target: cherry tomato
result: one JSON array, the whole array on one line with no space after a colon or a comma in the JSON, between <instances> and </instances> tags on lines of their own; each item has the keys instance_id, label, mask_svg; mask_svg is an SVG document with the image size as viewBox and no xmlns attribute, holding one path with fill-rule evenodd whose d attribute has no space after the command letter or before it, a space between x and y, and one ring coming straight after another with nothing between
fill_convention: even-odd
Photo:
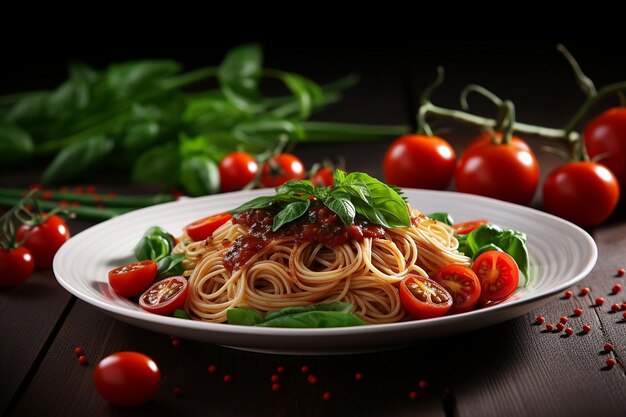
<instances>
[{"instance_id":1,"label":"cherry tomato","mask_svg":"<svg viewBox=\"0 0 626 417\"><path fill-rule=\"evenodd\" d=\"M468 234L478 227L482 225L488 224L488 220L481 219L479 220L474 220L461 223L454 224L453 226L455 233L460 235L464 234Z\"/></svg>"},{"instance_id":2,"label":"cherry tomato","mask_svg":"<svg viewBox=\"0 0 626 417\"><path fill-rule=\"evenodd\" d=\"M543 187L543 202L545 210L551 213L582 226L595 226L605 221L611 214L618 204L620 191L618 181L611 171L601 164L585 161L566 164L557 168L547 177Z\"/></svg>"},{"instance_id":3,"label":"cherry tomato","mask_svg":"<svg viewBox=\"0 0 626 417\"><path fill-rule=\"evenodd\" d=\"M321 167L316 173L311 176L311 181L315 187L326 187L334 185L334 175L333 170L329 167Z\"/></svg>"},{"instance_id":4,"label":"cherry tomato","mask_svg":"<svg viewBox=\"0 0 626 417\"><path fill-rule=\"evenodd\" d=\"M433 280L443 287L451 296L453 302L449 312L453 314L461 313L469 311L475 307L479 300L481 289L480 283L474 271L466 266L452 264L440 268L434 275Z\"/></svg>"},{"instance_id":5,"label":"cherry tomato","mask_svg":"<svg viewBox=\"0 0 626 417\"><path fill-rule=\"evenodd\" d=\"M109 284L117 294L126 297L133 297L141 294L150 286L157 276L157 263L152 260L144 260L144 261L132 263L127 265L115 268L108 273Z\"/></svg>"},{"instance_id":6,"label":"cherry tomato","mask_svg":"<svg viewBox=\"0 0 626 417\"><path fill-rule=\"evenodd\" d=\"M445 315L450 309L452 305L452 297L447 291L433 280L419 276L411 275L403 279L400 284L399 293L403 308L413 317L417 319L424 319L438 317Z\"/></svg>"},{"instance_id":7,"label":"cherry tomato","mask_svg":"<svg viewBox=\"0 0 626 417\"><path fill-rule=\"evenodd\" d=\"M405 135L395 140L386 151L383 162L384 177L388 183L401 187L433 189L443 189L447 188L454 173L456 158L454 150L447 141L439 137L419 135Z\"/></svg>"},{"instance_id":8,"label":"cherry tomato","mask_svg":"<svg viewBox=\"0 0 626 417\"><path fill-rule=\"evenodd\" d=\"M184 227L184 229L188 236L195 241L200 241L205 239L211 235L215 230L232 218L231 214L227 212L224 212L198 220Z\"/></svg>"},{"instance_id":9,"label":"cherry tomato","mask_svg":"<svg viewBox=\"0 0 626 417\"><path fill-rule=\"evenodd\" d=\"M478 256L473 263L472 268L481 284L481 289L480 302L494 302L503 300L509 297L518 286L519 272L517 265L514 259L506 253L498 251L487 251Z\"/></svg>"},{"instance_id":10,"label":"cherry tomato","mask_svg":"<svg viewBox=\"0 0 626 417\"><path fill-rule=\"evenodd\" d=\"M270 158L270 160L263 165L262 169L261 184L266 187L276 187L290 180L297 179L303 179L305 175L305 170L304 165L300 159L296 156L288 153L282 153Z\"/></svg>"},{"instance_id":11,"label":"cherry tomato","mask_svg":"<svg viewBox=\"0 0 626 417\"><path fill-rule=\"evenodd\" d=\"M145 403L154 397L159 390L161 379L160 370L154 361L146 355L136 352L118 352L106 357L99 362L95 369L93 378L97 390L103 398L113 404L123 406L135 406Z\"/></svg>"},{"instance_id":12,"label":"cherry tomato","mask_svg":"<svg viewBox=\"0 0 626 417\"><path fill-rule=\"evenodd\" d=\"M32 226L28 225L23 225L19 227L16 236L16 241L21 241L28 235L28 237L24 243L24 246L29 249L34 259L36 268L50 268L54 257L60 246L68 240L70 236L69 229L64 221L59 216L53 215L48 215L41 224Z\"/></svg>"},{"instance_id":13,"label":"cherry tomato","mask_svg":"<svg viewBox=\"0 0 626 417\"><path fill-rule=\"evenodd\" d=\"M254 179L258 171L258 164L255 158L251 155L242 151L236 151L225 156L219 163L220 181L221 192L226 192L235 191L241 189Z\"/></svg>"},{"instance_id":14,"label":"cherry tomato","mask_svg":"<svg viewBox=\"0 0 626 417\"><path fill-rule=\"evenodd\" d=\"M583 136L587 152L591 158L598 157L600 162L611 170L616 177L621 187L623 194L626 190L626 108L621 107L610 109L591 121L586 127L584 131Z\"/></svg>"},{"instance_id":15,"label":"cherry tomato","mask_svg":"<svg viewBox=\"0 0 626 417\"><path fill-rule=\"evenodd\" d=\"M182 308L185 302L189 288L187 280L181 276L175 276L157 282L142 294L139 300L139 304L141 308L152 313L162 315L170 315L176 310Z\"/></svg>"},{"instance_id":16,"label":"cherry tomato","mask_svg":"<svg viewBox=\"0 0 626 417\"><path fill-rule=\"evenodd\" d=\"M16 247L18 248L8 249L0 248L0 287L12 287L20 284L30 277L34 269L34 262L30 252L27 248L23 246Z\"/></svg>"},{"instance_id":17,"label":"cherry tomato","mask_svg":"<svg viewBox=\"0 0 626 417\"><path fill-rule=\"evenodd\" d=\"M465 151L459 161L456 171L456 187L458 191L491 197L519 204L527 204L532 200L539 181L539 166L534 154L522 140L514 137L509 144L496 144L484 139L483 135L476 140L474 145L470 145Z\"/></svg>"}]
</instances>

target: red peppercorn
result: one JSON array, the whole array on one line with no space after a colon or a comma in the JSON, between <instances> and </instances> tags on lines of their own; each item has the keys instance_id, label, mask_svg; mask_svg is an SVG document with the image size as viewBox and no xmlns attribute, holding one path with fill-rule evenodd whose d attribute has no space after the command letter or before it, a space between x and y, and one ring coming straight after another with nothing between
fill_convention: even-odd
<instances>
[{"instance_id":1,"label":"red peppercorn","mask_svg":"<svg viewBox=\"0 0 626 417\"><path fill-rule=\"evenodd\" d=\"M616 304L614 304L611 306L611 310L614 312L616 312L620 311L621 308L620 305Z\"/></svg>"},{"instance_id":2,"label":"red peppercorn","mask_svg":"<svg viewBox=\"0 0 626 417\"><path fill-rule=\"evenodd\" d=\"M176 338L173 338L171 342L171 344L173 347L177 347L179 346L181 342L180 343L180 339Z\"/></svg>"},{"instance_id":3,"label":"red peppercorn","mask_svg":"<svg viewBox=\"0 0 626 417\"><path fill-rule=\"evenodd\" d=\"M426 380L423 380L423 379L418 382L418 387L421 389L426 389L428 385Z\"/></svg>"},{"instance_id":4,"label":"red peppercorn","mask_svg":"<svg viewBox=\"0 0 626 417\"><path fill-rule=\"evenodd\" d=\"M537 316L535 320L535 323L538 325L540 325L544 323L545 319L543 316Z\"/></svg>"},{"instance_id":5,"label":"red peppercorn","mask_svg":"<svg viewBox=\"0 0 626 417\"><path fill-rule=\"evenodd\" d=\"M558 331L562 331L565 327L566 326L562 323L560 322L556 324L556 328Z\"/></svg>"},{"instance_id":6,"label":"red peppercorn","mask_svg":"<svg viewBox=\"0 0 626 417\"><path fill-rule=\"evenodd\" d=\"M212 365L209 365L207 370L208 370L209 373L215 373L217 369L217 366L214 364L210 364Z\"/></svg>"},{"instance_id":7,"label":"red peppercorn","mask_svg":"<svg viewBox=\"0 0 626 417\"><path fill-rule=\"evenodd\" d=\"M549 331L553 331L554 327L552 324L546 324L546 330Z\"/></svg>"},{"instance_id":8,"label":"red peppercorn","mask_svg":"<svg viewBox=\"0 0 626 417\"><path fill-rule=\"evenodd\" d=\"M584 333L589 333L591 330L591 326L587 324L584 324L582 328L582 329Z\"/></svg>"},{"instance_id":9,"label":"red peppercorn","mask_svg":"<svg viewBox=\"0 0 626 417\"><path fill-rule=\"evenodd\" d=\"M623 313L623 317L626 321L626 312Z\"/></svg>"},{"instance_id":10,"label":"red peppercorn","mask_svg":"<svg viewBox=\"0 0 626 417\"><path fill-rule=\"evenodd\" d=\"M582 296L588 295L590 293L590 289L587 287L585 287L581 289L580 294Z\"/></svg>"},{"instance_id":11,"label":"red peppercorn","mask_svg":"<svg viewBox=\"0 0 626 417\"><path fill-rule=\"evenodd\" d=\"M613 350L613 345L610 343L605 343L603 347L603 349L605 352L609 352Z\"/></svg>"},{"instance_id":12,"label":"red peppercorn","mask_svg":"<svg viewBox=\"0 0 626 417\"><path fill-rule=\"evenodd\" d=\"M621 309L624 310L626 310L626 303L622 303L621 305Z\"/></svg>"},{"instance_id":13,"label":"red peppercorn","mask_svg":"<svg viewBox=\"0 0 626 417\"><path fill-rule=\"evenodd\" d=\"M604 301L604 298L603 297L599 297L595 299L595 304L596 306L600 306L603 305Z\"/></svg>"},{"instance_id":14,"label":"red peppercorn","mask_svg":"<svg viewBox=\"0 0 626 417\"><path fill-rule=\"evenodd\" d=\"M280 374L284 373L285 369L284 366L279 366L281 365L277 366L276 371L279 375Z\"/></svg>"},{"instance_id":15,"label":"red peppercorn","mask_svg":"<svg viewBox=\"0 0 626 417\"><path fill-rule=\"evenodd\" d=\"M310 368L309 367L308 365L302 365L301 370L302 373L308 373Z\"/></svg>"},{"instance_id":16,"label":"red peppercorn","mask_svg":"<svg viewBox=\"0 0 626 417\"><path fill-rule=\"evenodd\" d=\"M88 185L90 186L87 186L86 190L88 194L92 194L96 193L96 187L92 185Z\"/></svg>"},{"instance_id":17,"label":"red peppercorn","mask_svg":"<svg viewBox=\"0 0 626 417\"><path fill-rule=\"evenodd\" d=\"M363 380L364 376L362 373L358 372L355 375L355 379L356 381L360 381Z\"/></svg>"},{"instance_id":18,"label":"red peppercorn","mask_svg":"<svg viewBox=\"0 0 626 417\"><path fill-rule=\"evenodd\" d=\"M572 297L573 296L573 292L569 290L564 292L564 298L568 299Z\"/></svg>"},{"instance_id":19,"label":"red peppercorn","mask_svg":"<svg viewBox=\"0 0 626 417\"><path fill-rule=\"evenodd\" d=\"M616 363L616 361L612 358L608 358L605 362L607 367L610 369L611 368L613 368Z\"/></svg>"},{"instance_id":20,"label":"red peppercorn","mask_svg":"<svg viewBox=\"0 0 626 417\"><path fill-rule=\"evenodd\" d=\"M564 316L560 318L560 323L564 324L568 322L568 318Z\"/></svg>"},{"instance_id":21,"label":"red peppercorn","mask_svg":"<svg viewBox=\"0 0 626 417\"><path fill-rule=\"evenodd\" d=\"M229 383L233 381L233 379L232 375L228 374L225 374L223 377L223 381L227 383Z\"/></svg>"},{"instance_id":22,"label":"red peppercorn","mask_svg":"<svg viewBox=\"0 0 626 417\"><path fill-rule=\"evenodd\" d=\"M88 358L84 355L80 355L82 356L79 356L78 360L81 365L86 365L88 362Z\"/></svg>"},{"instance_id":23,"label":"red peppercorn","mask_svg":"<svg viewBox=\"0 0 626 417\"><path fill-rule=\"evenodd\" d=\"M83 348L79 346L74 349L74 354L77 356L81 356L85 353L84 352Z\"/></svg>"},{"instance_id":24,"label":"red peppercorn","mask_svg":"<svg viewBox=\"0 0 626 417\"><path fill-rule=\"evenodd\" d=\"M617 271L617 276L620 277L624 276L625 272L625 269L623 268L619 268Z\"/></svg>"},{"instance_id":25,"label":"red peppercorn","mask_svg":"<svg viewBox=\"0 0 626 417\"><path fill-rule=\"evenodd\" d=\"M411 400L416 400L418 397L418 393L415 391L410 391L408 394L408 398Z\"/></svg>"},{"instance_id":26,"label":"red peppercorn","mask_svg":"<svg viewBox=\"0 0 626 417\"><path fill-rule=\"evenodd\" d=\"M275 392L279 392L281 389L281 385L278 383L273 383L271 387L272 391Z\"/></svg>"},{"instance_id":27,"label":"red peppercorn","mask_svg":"<svg viewBox=\"0 0 626 417\"><path fill-rule=\"evenodd\" d=\"M583 313L584 312L582 308L578 308L574 309L574 315L579 316L581 316Z\"/></svg>"},{"instance_id":28,"label":"red peppercorn","mask_svg":"<svg viewBox=\"0 0 626 417\"><path fill-rule=\"evenodd\" d=\"M328 400L332 399L332 393L328 392L324 392L322 395L322 399L325 401L330 401Z\"/></svg>"},{"instance_id":29,"label":"red peppercorn","mask_svg":"<svg viewBox=\"0 0 626 417\"><path fill-rule=\"evenodd\" d=\"M279 375L274 374L274 375L271 376L271 382L276 383L277 383L281 380L280 379Z\"/></svg>"},{"instance_id":30,"label":"red peppercorn","mask_svg":"<svg viewBox=\"0 0 626 417\"><path fill-rule=\"evenodd\" d=\"M173 390L173 395L177 397L181 396L183 393L183 389L180 387L175 387Z\"/></svg>"},{"instance_id":31,"label":"red peppercorn","mask_svg":"<svg viewBox=\"0 0 626 417\"><path fill-rule=\"evenodd\" d=\"M620 292L622 288L623 287L619 284L615 284L612 288L612 293L615 294Z\"/></svg>"},{"instance_id":32,"label":"red peppercorn","mask_svg":"<svg viewBox=\"0 0 626 417\"><path fill-rule=\"evenodd\" d=\"M315 375L311 374L312 375L308 375L307 379L310 384L315 385L318 383L318 379Z\"/></svg>"},{"instance_id":33,"label":"red peppercorn","mask_svg":"<svg viewBox=\"0 0 626 417\"><path fill-rule=\"evenodd\" d=\"M573 329L568 327L568 328L565 329L565 333L569 336L571 336L574 332L574 330Z\"/></svg>"}]
</instances>

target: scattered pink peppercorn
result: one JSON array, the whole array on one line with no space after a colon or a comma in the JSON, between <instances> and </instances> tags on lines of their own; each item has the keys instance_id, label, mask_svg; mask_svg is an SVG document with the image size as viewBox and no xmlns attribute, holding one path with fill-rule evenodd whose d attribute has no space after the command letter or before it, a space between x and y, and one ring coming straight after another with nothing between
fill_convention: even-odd
<instances>
[{"instance_id":1,"label":"scattered pink peppercorn","mask_svg":"<svg viewBox=\"0 0 626 417\"><path fill-rule=\"evenodd\" d=\"M332 399L332 393L328 392L324 392L322 395L322 398L324 401L328 401Z\"/></svg>"},{"instance_id":2,"label":"scattered pink peppercorn","mask_svg":"<svg viewBox=\"0 0 626 417\"><path fill-rule=\"evenodd\" d=\"M623 317L626 321L626 312L623 313Z\"/></svg>"},{"instance_id":3,"label":"scattered pink peppercorn","mask_svg":"<svg viewBox=\"0 0 626 417\"><path fill-rule=\"evenodd\" d=\"M364 375L362 373L358 372L355 375L355 379L356 381L360 381L364 379Z\"/></svg>"},{"instance_id":4,"label":"scattered pink peppercorn","mask_svg":"<svg viewBox=\"0 0 626 417\"><path fill-rule=\"evenodd\" d=\"M560 322L556 324L556 328L559 332L560 331L564 330L565 326L563 323Z\"/></svg>"},{"instance_id":5,"label":"scattered pink peppercorn","mask_svg":"<svg viewBox=\"0 0 626 417\"><path fill-rule=\"evenodd\" d=\"M590 293L590 289L587 287L585 287L581 289L580 294L582 296L588 295Z\"/></svg>"},{"instance_id":6,"label":"scattered pink peppercorn","mask_svg":"<svg viewBox=\"0 0 626 417\"><path fill-rule=\"evenodd\" d=\"M573 292L569 290L564 292L564 298L568 299L572 297L573 296Z\"/></svg>"},{"instance_id":7,"label":"scattered pink peppercorn","mask_svg":"<svg viewBox=\"0 0 626 417\"><path fill-rule=\"evenodd\" d=\"M176 347L180 346L180 339L179 339L175 337L175 339L174 337L171 341L172 348L173 347L177 348Z\"/></svg>"},{"instance_id":8,"label":"scattered pink peppercorn","mask_svg":"<svg viewBox=\"0 0 626 417\"><path fill-rule=\"evenodd\" d=\"M613 368L616 363L616 361L612 358L608 358L605 362L607 367L610 369L611 368Z\"/></svg>"},{"instance_id":9,"label":"scattered pink peppercorn","mask_svg":"<svg viewBox=\"0 0 626 417\"><path fill-rule=\"evenodd\" d=\"M569 336L571 336L574 332L575 331L571 328L569 327L565 329L565 333Z\"/></svg>"},{"instance_id":10,"label":"scattered pink peppercorn","mask_svg":"<svg viewBox=\"0 0 626 417\"><path fill-rule=\"evenodd\" d=\"M418 387L423 390L424 389L426 389L428 385L427 381L422 379L418 383Z\"/></svg>"},{"instance_id":11,"label":"scattered pink peppercorn","mask_svg":"<svg viewBox=\"0 0 626 417\"><path fill-rule=\"evenodd\" d=\"M610 343L605 343L603 347L603 349L605 352L609 352L613 350L613 345Z\"/></svg>"},{"instance_id":12,"label":"scattered pink peppercorn","mask_svg":"<svg viewBox=\"0 0 626 417\"><path fill-rule=\"evenodd\" d=\"M279 375L275 374L271 376L271 382L273 383L277 383L281 380L280 379Z\"/></svg>"},{"instance_id":13,"label":"scattered pink peppercorn","mask_svg":"<svg viewBox=\"0 0 626 417\"><path fill-rule=\"evenodd\" d=\"M598 306L602 306L604 302L604 298L603 297L599 297L595 299L595 305Z\"/></svg>"},{"instance_id":14,"label":"scattered pink peppercorn","mask_svg":"<svg viewBox=\"0 0 626 417\"><path fill-rule=\"evenodd\" d=\"M285 369L284 366L279 366L281 365L277 366L276 371L279 374L284 373Z\"/></svg>"},{"instance_id":15,"label":"scattered pink peppercorn","mask_svg":"<svg viewBox=\"0 0 626 417\"><path fill-rule=\"evenodd\" d=\"M80 355L82 356L79 356L78 360L81 365L85 365L88 364L88 358L84 355Z\"/></svg>"},{"instance_id":16,"label":"scattered pink peppercorn","mask_svg":"<svg viewBox=\"0 0 626 417\"><path fill-rule=\"evenodd\" d=\"M318 383L318 378L314 375L310 374L312 375L308 375L307 379L310 384L315 385Z\"/></svg>"},{"instance_id":17,"label":"scattered pink peppercorn","mask_svg":"<svg viewBox=\"0 0 626 417\"><path fill-rule=\"evenodd\" d=\"M212 365L209 365L207 370L208 370L209 373L215 373L217 370L217 366L214 364L210 364Z\"/></svg>"},{"instance_id":18,"label":"scattered pink peppercorn","mask_svg":"<svg viewBox=\"0 0 626 417\"><path fill-rule=\"evenodd\" d=\"M625 269L623 268L619 268L617 271L617 276L620 277L624 276L625 272Z\"/></svg>"},{"instance_id":19,"label":"scattered pink peppercorn","mask_svg":"<svg viewBox=\"0 0 626 417\"><path fill-rule=\"evenodd\" d=\"M584 333L589 333L591 330L591 326L587 324L584 324L582 328L582 329Z\"/></svg>"},{"instance_id":20,"label":"scattered pink peppercorn","mask_svg":"<svg viewBox=\"0 0 626 417\"><path fill-rule=\"evenodd\" d=\"M612 288L612 293L615 294L619 293L622 289L622 286L619 284L615 284Z\"/></svg>"},{"instance_id":21,"label":"scattered pink peppercorn","mask_svg":"<svg viewBox=\"0 0 626 417\"><path fill-rule=\"evenodd\" d=\"M554 327L552 324L546 324L546 330L549 331L553 331Z\"/></svg>"},{"instance_id":22,"label":"scattered pink peppercorn","mask_svg":"<svg viewBox=\"0 0 626 417\"><path fill-rule=\"evenodd\" d=\"M84 355L84 351L82 347L79 346L74 349L74 353L76 356L80 356Z\"/></svg>"},{"instance_id":23,"label":"scattered pink peppercorn","mask_svg":"<svg viewBox=\"0 0 626 417\"><path fill-rule=\"evenodd\" d=\"M578 308L574 309L574 315L579 316L581 316L583 313L584 312L582 308Z\"/></svg>"},{"instance_id":24,"label":"scattered pink peppercorn","mask_svg":"<svg viewBox=\"0 0 626 417\"><path fill-rule=\"evenodd\" d=\"M418 397L418 393L415 391L410 391L408 394L408 398L411 400L416 400Z\"/></svg>"},{"instance_id":25,"label":"scattered pink peppercorn","mask_svg":"<svg viewBox=\"0 0 626 417\"><path fill-rule=\"evenodd\" d=\"M621 308L620 305L616 304L614 304L611 306L611 310L614 312L616 312L620 311Z\"/></svg>"},{"instance_id":26,"label":"scattered pink peppercorn","mask_svg":"<svg viewBox=\"0 0 626 417\"><path fill-rule=\"evenodd\" d=\"M568 318L564 316L560 318L560 323L564 324L568 322Z\"/></svg>"},{"instance_id":27,"label":"scattered pink peppercorn","mask_svg":"<svg viewBox=\"0 0 626 417\"><path fill-rule=\"evenodd\" d=\"M223 377L223 381L227 383L229 383L233 381L233 379L232 375L228 374L225 374Z\"/></svg>"},{"instance_id":28,"label":"scattered pink peppercorn","mask_svg":"<svg viewBox=\"0 0 626 417\"><path fill-rule=\"evenodd\" d=\"M537 316L535 320L535 323L538 325L540 325L544 323L545 322L545 318L542 316Z\"/></svg>"},{"instance_id":29,"label":"scattered pink peppercorn","mask_svg":"<svg viewBox=\"0 0 626 417\"><path fill-rule=\"evenodd\" d=\"M301 370L302 373L308 373L310 368L308 365L302 365Z\"/></svg>"},{"instance_id":30,"label":"scattered pink peppercorn","mask_svg":"<svg viewBox=\"0 0 626 417\"><path fill-rule=\"evenodd\" d=\"M272 391L275 392L279 392L281 389L281 385L278 383L273 383L271 387Z\"/></svg>"}]
</instances>

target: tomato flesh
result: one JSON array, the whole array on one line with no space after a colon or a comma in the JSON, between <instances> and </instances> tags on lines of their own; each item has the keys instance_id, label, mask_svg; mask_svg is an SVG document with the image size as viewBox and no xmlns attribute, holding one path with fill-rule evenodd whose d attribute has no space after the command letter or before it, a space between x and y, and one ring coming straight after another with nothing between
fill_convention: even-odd
<instances>
[{"instance_id":1,"label":"tomato flesh","mask_svg":"<svg viewBox=\"0 0 626 417\"><path fill-rule=\"evenodd\" d=\"M518 285L519 275L519 271L516 262L511 256L506 253L497 251L487 251L477 257L472 265L472 269L480 281L481 289L480 302L484 303L501 301L507 298L514 292Z\"/></svg>"},{"instance_id":2,"label":"tomato flesh","mask_svg":"<svg viewBox=\"0 0 626 417\"><path fill-rule=\"evenodd\" d=\"M453 302L449 312L453 314L466 312L471 310L475 307L479 300L481 291L481 286L477 276L472 269L461 265L452 264L440 268L434 275L433 280L443 287L451 296Z\"/></svg>"},{"instance_id":3,"label":"tomato flesh","mask_svg":"<svg viewBox=\"0 0 626 417\"><path fill-rule=\"evenodd\" d=\"M0 248L0 287L12 287L20 284L30 277L34 269L34 260L29 250L25 246L20 246L13 249L8 249Z\"/></svg>"},{"instance_id":4,"label":"tomato flesh","mask_svg":"<svg viewBox=\"0 0 626 417\"><path fill-rule=\"evenodd\" d=\"M438 317L445 315L450 309L452 305L452 297L447 291L433 280L419 276L411 275L403 279L400 284L399 293L403 308L413 317L417 319L424 319Z\"/></svg>"},{"instance_id":5,"label":"tomato flesh","mask_svg":"<svg viewBox=\"0 0 626 417\"><path fill-rule=\"evenodd\" d=\"M224 212L198 220L184 227L184 229L188 236L195 241L201 241L212 235L214 231L232 218L231 214L227 212Z\"/></svg>"},{"instance_id":6,"label":"tomato flesh","mask_svg":"<svg viewBox=\"0 0 626 417\"><path fill-rule=\"evenodd\" d=\"M176 310L182 308L186 300L189 288L187 280L181 276L176 276L158 282L153 285L140 296L139 303L141 308L152 313L162 315L170 315Z\"/></svg>"},{"instance_id":7,"label":"tomato flesh","mask_svg":"<svg viewBox=\"0 0 626 417\"><path fill-rule=\"evenodd\" d=\"M454 224L453 226L455 233L460 235L464 234L468 234L478 227L482 225L488 224L488 220L481 219L479 220L474 220L466 222Z\"/></svg>"},{"instance_id":8,"label":"tomato flesh","mask_svg":"<svg viewBox=\"0 0 626 417\"><path fill-rule=\"evenodd\" d=\"M147 402L157 394L161 381L160 370L154 361L146 355L136 352L119 352L103 358L96 367L93 377L96 389L103 398L113 404L121 406L136 406Z\"/></svg>"},{"instance_id":9,"label":"tomato flesh","mask_svg":"<svg viewBox=\"0 0 626 417\"><path fill-rule=\"evenodd\" d=\"M140 262L131 263L127 265L115 268L108 273L109 284L117 294L126 297L131 297L139 295L145 291L156 278L158 270L156 262L152 260L145 260Z\"/></svg>"},{"instance_id":10,"label":"tomato flesh","mask_svg":"<svg viewBox=\"0 0 626 417\"><path fill-rule=\"evenodd\" d=\"M28 248L31 253L37 268L51 268L54 256L62 244L63 244L70 238L70 231L63 219L55 215L48 215L43 223L34 226L28 225L24 225L20 226L16 234L16 240L21 241L26 238L23 245Z\"/></svg>"}]
</instances>

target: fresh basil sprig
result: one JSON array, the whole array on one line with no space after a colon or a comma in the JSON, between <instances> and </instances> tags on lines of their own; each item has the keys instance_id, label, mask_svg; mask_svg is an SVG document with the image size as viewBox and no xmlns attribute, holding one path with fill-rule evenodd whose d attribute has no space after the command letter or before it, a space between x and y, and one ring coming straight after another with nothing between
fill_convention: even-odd
<instances>
[{"instance_id":1,"label":"fresh basil sprig","mask_svg":"<svg viewBox=\"0 0 626 417\"><path fill-rule=\"evenodd\" d=\"M332 211L337 214L345 225L352 224L356 215L360 214L373 223L389 228L410 226L410 217L407 205L400 188L389 186L374 178L364 173L356 172L348 174L340 170L336 170L334 176L334 187L315 187L309 180L293 180L276 187L274 196L256 198L232 210L231 213L237 213L252 209L264 208L269 206L273 203L287 203L284 207L275 217L272 229L274 232L284 225L304 215L310 206L310 196L320 201Z\"/></svg>"}]
</instances>

